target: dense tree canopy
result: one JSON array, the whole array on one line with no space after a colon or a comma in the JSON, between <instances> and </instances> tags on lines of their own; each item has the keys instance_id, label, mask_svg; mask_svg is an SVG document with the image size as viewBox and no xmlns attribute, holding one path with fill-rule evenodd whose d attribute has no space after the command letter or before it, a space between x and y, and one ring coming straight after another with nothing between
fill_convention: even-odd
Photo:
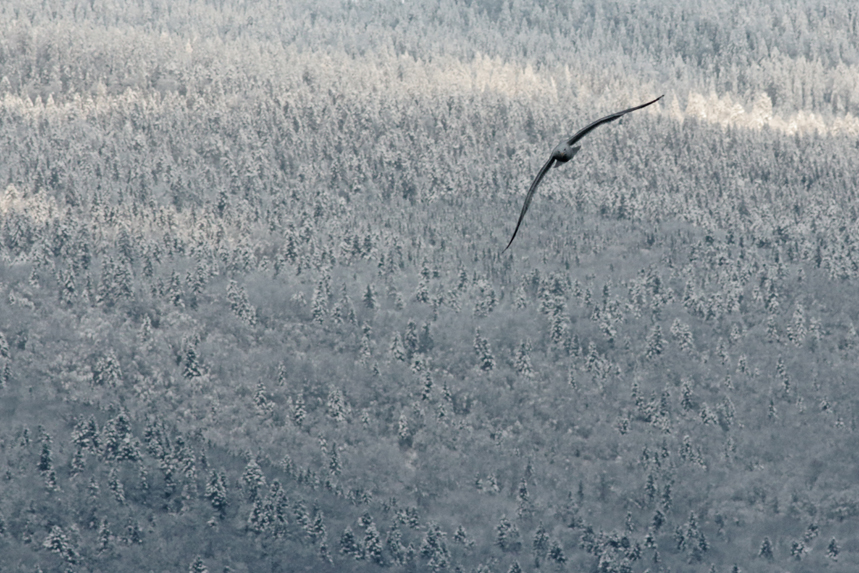
<instances>
[{"instance_id":1,"label":"dense tree canopy","mask_svg":"<svg viewBox=\"0 0 859 573\"><path fill-rule=\"evenodd\" d=\"M0 5L0 454L4 482L0 506L0 550L10 567L31 570L219 570L575 571L856 569L859 513L855 450L859 252L857 248L859 12L850 2L754 3L492 2L41 2ZM547 175L513 248L502 254L530 179L558 139L589 121L665 92L664 102L590 134L576 160Z\"/></svg>"}]
</instances>

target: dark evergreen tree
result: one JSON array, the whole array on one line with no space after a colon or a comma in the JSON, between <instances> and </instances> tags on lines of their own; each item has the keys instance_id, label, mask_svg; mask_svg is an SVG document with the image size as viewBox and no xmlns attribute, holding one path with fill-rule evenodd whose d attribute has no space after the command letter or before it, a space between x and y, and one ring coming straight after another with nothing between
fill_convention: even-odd
<instances>
[{"instance_id":1,"label":"dark evergreen tree","mask_svg":"<svg viewBox=\"0 0 859 573\"><path fill-rule=\"evenodd\" d=\"M393 564L398 565L404 565L406 561L406 548L402 542L402 534L395 522L386 536L385 548Z\"/></svg>"},{"instance_id":2,"label":"dark evergreen tree","mask_svg":"<svg viewBox=\"0 0 859 573\"><path fill-rule=\"evenodd\" d=\"M189 568L189 573L208 573L208 569L205 564L202 558L198 555L194 559Z\"/></svg>"},{"instance_id":3,"label":"dark evergreen tree","mask_svg":"<svg viewBox=\"0 0 859 573\"><path fill-rule=\"evenodd\" d=\"M97 550L98 554L110 553L112 550L114 537L109 527L107 519L103 518L101 521L97 534L97 541L98 539Z\"/></svg>"},{"instance_id":4,"label":"dark evergreen tree","mask_svg":"<svg viewBox=\"0 0 859 573\"><path fill-rule=\"evenodd\" d=\"M772 544L769 538L765 536L763 540L759 551L759 555L765 559L769 561L773 561L774 557Z\"/></svg>"},{"instance_id":5,"label":"dark evergreen tree","mask_svg":"<svg viewBox=\"0 0 859 573\"><path fill-rule=\"evenodd\" d=\"M119 478L119 475L116 467L112 467L108 477L108 485L110 490L114 495L115 500L120 506L126 505L126 499L124 487Z\"/></svg>"},{"instance_id":6,"label":"dark evergreen tree","mask_svg":"<svg viewBox=\"0 0 859 573\"><path fill-rule=\"evenodd\" d=\"M490 371L494 369L495 365L495 360L490 349L488 340L487 340L481 336L479 327L475 332L474 349L478 357L478 365L481 370Z\"/></svg>"},{"instance_id":7,"label":"dark evergreen tree","mask_svg":"<svg viewBox=\"0 0 859 573\"><path fill-rule=\"evenodd\" d=\"M547 556L550 546L550 539L541 521L538 527L534 534L532 545L532 549L534 556L534 566L538 568L540 567L542 562Z\"/></svg>"},{"instance_id":8,"label":"dark evergreen tree","mask_svg":"<svg viewBox=\"0 0 859 573\"><path fill-rule=\"evenodd\" d=\"M63 529L60 526L54 525L42 544L44 548L62 557L68 564L73 565L77 563L79 556L77 549L72 545Z\"/></svg>"},{"instance_id":9,"label":"dark evergreen tree","mask_svg":"<svg viewBox=\"0 0 859 573\"><path fill-rule=\"evenodd\" d=\"M242 485L248 500L252 502L256 501L261 490L266 489L266 480L259 465L252 457L248 462L242 475Z\"/></svg>"},{"instance_id":10,"label":"dark evergreen tree","mask_svg":"<svg viewBox=\"0 0 859 573\"><path fill-rule=\"evenodd\" d=\"M416 323L413 320L409 320L407 326L405 335L403 340L407 358L410 362L412 358L418 351L420 346Z\"/></svg>"},{"instance_id":11,"label":"dark evergreen tree","mask_svg":"<svg viewBox=\"0 0 859 573\"><path fill-rule=\"evenodd\" d=\"M832 538L829 543L827 547L827 557L833 560L833 561L837 560L840 552L840 549L837 542L835 538Z\"/></svg>"},{"instance_id":12,"label":"dark evergreen tree","mask_svg":"<svg viewBox=\"0 0 859 573\"><path fill-rule=\"evenodd\" d=\"M41 473L45 474L53 469L52 454L52 438L46 433L44 433L41 438L41 451L38 465L38 469Z\"/></svg>"},{"instance_id":13,"label":"dark evergreen tree","mask_svg":"<svg viewBox=\"0 0 859 573\"><path fill-rule=\"evenodd\" d=\"M532 350L530 339L521 342L517 351L515 363L514 365L517 372L526 378L530 378L533 376L533 372L530 355Z\"/></svg>"},{"instance_id":14,"label":"dark evergreen tree","mask_svg":"<svg viewBox=\"0 0 859 573\"><path fill-rule=\"evenodd\" d=\"M351 527L346 526L340 538L340 552L345 555L350 556L357 560L360 560L364 558L364 552L363 547L359 544Z\"/></svg>"},{"instance_id":15,"label":"dark evergreen tree","mask_svg":"<svg viewBox=\"0 0 859 573\"><path fill-rule=\"evenodd\" d=\"M312 523L309 523L308 534L313 542L317 544L323 543L327 537L327 531L324 522L324 516L322 511L317 508L314 513Z\"/></svg>"},{"instance_id":16,"label":"dark evergreen tree","mask_svg":"<svg viewBox=\"0 0 859 573\"><path fill-rule=\"evenodd\" d=\"M385 564L385 561L383 557L382 546L379 534L374 524L370 523L365 531L364 546L367 558L376 564L381 566Z\"/></svg>"},{"instance_id":17,"label":"dark evergreen tree","mask_svg":"<svg viewBox=\"0 0 859 573\"><path fill-rule=\"evenodd\" d=\"M553 561L559 566L563 566L564 563L566 563L566 557L562 546L557 539L553 539L551 543L548 556Z\"/></svg>"},{"instance_id":18,"label":"dark evergreen tree","mask_svg":"<svg viewBox=\"0 0 859 573\"><path fill-rule=\"evenodd\" d=\"M183 345L185 349L183 360L183 376L187 379L191 379L199 377L202 375L198 359L196 348L196 342L193 340L187 340Z\"/></svg>"},{"instance_id":19,"label":"dark evergreen tree","mask_svg":"<svg viewBox=\"0 0 859 573\"><path fill-rule=\"evenodd\" d=\"M363 302L365 307L370 310L375 310L378 305L375 292L371 284L368 284L365 292L363 296Z\"/></svg>"},{"instance_id":20,"label":"dark evergreen tree","mask_svg":"<svg viewBox=\"0 0 859 573\"><path fill-rule=\"evenodd\" d=\"M500 521L496 528L496 545L506 552L518 552L521 548L521 541L519 531L515 524L512 523L503 515Z\"/></svg>"},{"instance_id":21,"label":"dark evergreen tree","mask_svg":"<svg viewBox=\"0 0 859 573\"><path fill-rule=\"evenodd\" d=\"M254 500L251 512L248 518L247 526L248 530L256 534L261 534L265 532L269 529L273 517L270 512L271 507L264 498L260 497Z\"/></svg>"},{"instance_id":22,"label":"dark evergreen tree","mask_svg":"<svg viewBox=\"0 0 859 573\"><path fill-rule=\"evenodd\" d=\"M665 344L662 334L661 326L657 323L651 330L647 337L647 341L646 358L651 359L663 352Z\"/></svg>"},{"instance_id":23,"label":"dark evergreen tree","mask_svg":"<svg viewBox=\"0 0 859 573\"><path fill-rule=\"evenodd\" d=\"M792 558L797 561L801 561L804 555L805 551L805 545L800 541L796 540L791 543L791 549L790 553Z\"/></svg>"},{"instance_id":24,"label":"dark evergreen tree","mask_svg":"<svg viewBox=\"0 0 859 573\"><path fill-rule=\"evenodd\" d=\"M224 518L228 503L226 483L226 478L223 469L219 472L213 469L210 473L205 490L206 497L222 519Z\"/></svg>"}]
</instances>

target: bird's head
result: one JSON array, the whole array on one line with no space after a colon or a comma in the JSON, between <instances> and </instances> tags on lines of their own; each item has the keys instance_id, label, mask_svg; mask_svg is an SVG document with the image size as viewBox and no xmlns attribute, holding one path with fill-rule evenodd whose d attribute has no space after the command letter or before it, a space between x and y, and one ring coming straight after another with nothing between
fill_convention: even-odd
<instances>
[{"instance_id":1,"label":"bird's head","mask_svg":"<svg viewBox=\"0 0 859 573\"><path fill-rule=\"evenodd\" d=\"M574 157L581 148L578 146L570 146L566 141L562 141L552 150L552 158L558 162L556 166L561 163L565 163Z\"/></svg>"}]
</instances>

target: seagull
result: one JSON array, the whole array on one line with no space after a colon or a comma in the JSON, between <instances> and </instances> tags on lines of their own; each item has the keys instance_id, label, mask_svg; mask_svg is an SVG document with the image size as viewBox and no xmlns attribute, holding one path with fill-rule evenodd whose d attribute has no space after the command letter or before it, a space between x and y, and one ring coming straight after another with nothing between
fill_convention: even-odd
<instances>
[{"instance_id":1,"label":"seagull","mask_svg":"<svg viewBox=\"0 0 859 573\"><path fill-rule=\"evenodd\" d=\"M600 125L614 121L626 114L646 107L660 100L663 96L657 98L644 104L611 114L595 121L587 126L565 141L560 142L553 150L550 157L540 170L531 184L514 231L505 251L510 247L518 232L519 228L531 202L536 189L540 182L547 172L553 165L557 167L573 158L580 151L580 146L574 146L578 141Z\"/></svg>"}]
</instances>

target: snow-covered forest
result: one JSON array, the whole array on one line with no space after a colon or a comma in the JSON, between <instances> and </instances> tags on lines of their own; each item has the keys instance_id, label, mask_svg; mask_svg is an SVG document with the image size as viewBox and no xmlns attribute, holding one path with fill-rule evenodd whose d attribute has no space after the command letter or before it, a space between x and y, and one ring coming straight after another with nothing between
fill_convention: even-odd
<instances>
[{"instance_id":1,"label":"snow-covered forest","mask_svg":"<svg viewBox=\"0 0 859 573\"><path fill-rule=\"evenodd\" d=\"M851 0L704 1L276 0L15 0L0 7L0 571L130 571L677 572L855 571L859 565L859 452L857 445L859 359L859 7ZM503 254L531 180L557 142L600 116L664 95L663 101L588 134L576 159L547 174L512 247Z\"/></svg>"}]
</instances>

